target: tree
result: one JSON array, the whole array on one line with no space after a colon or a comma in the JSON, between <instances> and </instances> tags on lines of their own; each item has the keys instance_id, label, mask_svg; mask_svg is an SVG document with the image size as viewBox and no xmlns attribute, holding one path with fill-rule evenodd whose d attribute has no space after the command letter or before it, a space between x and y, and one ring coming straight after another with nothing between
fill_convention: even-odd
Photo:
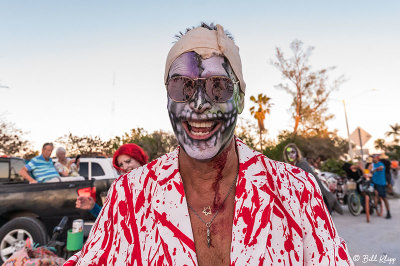
<instances>
[{"instance_id":1,"label":"tree","mask_svg":"<svg viewBox=\"0 0 400 266\"><path fill-rule=\"evenodd\" d=\"M266 147L263 153L272 159L282 161L283 159L283 151L285 146L289 143L294 143L298 146L302 153L303 157L308 158L315 159L320 158L321 161L324 161L328 159L339 159L347 150L348 144L346 140L338 136L335 132L331 132L325 136L317 136L295 135L288 131L283 131L278 135L278 139L277 143L272 143Z\"/></svg>"},{"instance_id":2,"label":"tree","mask_svg":"<svg viewBox=\"0 0 400 266\"><path fill-rule=\"evenodd\" d=\"M276 47L276 61L271 62L281 73L283 77L287 82L279 84L276 87L285 91L294 97L291 105L294 121L293 133L296 134L300 130L304 133L311 135L318 135L322 132L327 132L326 121L332 119L333 115L327 113L328 110L327 103L328 98L333 90L337 89L344 81L343 75L332 82L329 82L328 74L334 67L325 68L314 71L308 61L314 48L310 46L304 51L303 44L300 40L295 40L289 45L294 55L290 58L285 58L283 52L280 48Z\"/></svg>"},{"instance_id":3,"label":"tree","mask_svg":"<svg viewBox=\"0 0 400 266\"><path fill-rule=\"evenodd\" d=\"M74 157L79 154L83 156L90 157L98 156L111 157L113 154L113 142L110 140L104 141L98 136L86 136L80 137L70 133L64 136L57 139L56 142L62 144L65 148L67 152L68 156Z\"/></svg>"},{"instance_id":4,"label":"tree","mask_svg":"<svg viewBox=\"0 0 400 266\"><path fill-rule=\"evenodd\" d=\"M389 157L393 159L400 160L400 146L398 145L388 145L385 150L385 152Z\"/></svg>"},{"instance_id":5,"label":"tree","mask_svg":"<svg viewBox=\"0 0 400 266\"><path fill-rule=\"evenodd\" d=\"M385 145L385 140L383 139L376 139L374 142L374 146L376 149L385 150L386 146Z\"/></svg>"},{"instance_id":6,"label":"tree","mask_svg":"<svg viewBox=\"0 0 400 266\"><path fill-rule=\"evenodd\" d=\"M0 120L0 154L10 155L15 156L21 156L26 153L31 151L31 146L28 141L23 139L23 135L25 134L21 129L15 128L14 124L4 121Z\"/></svg>"},{"instance_id":7,"label":"tree","mask_svg":"<svg viewBox=\"0 0 400 266\"><path fill-rule=\"evenodd\" d=\"M170 152L178 146L178 143L176 139L174 134L160 130L149 133L142 128L133 128L129 133L125 133L122 137L116 137L113 142L115 150L121 145L127 143L134 143L138 145L144 149L148 155L150 161L166 153Z\"/></svg>"},{"instance_id":8,"label":"tree","mask_svg":"<svg viewBox=\"0 0 400 266\"><path fill-rule=\"evenodd\" d=\"M263 151L262 134L265 130L264 122L266 114L270 114L270 110L272 105L270 102L271 98L267 97L267 96L260 93L257 97L251 96L250 99L255 105L250 108L250 112L257 121L258 123L259 132L260 140L260 150Z\"/></svg>"},{"instance_id":9,"label":"tree","mask_svg":"<svg viewBox=\"0 0 400 266\"><path fill-rule=\"evenodd\" d=\"M258 133L255 131L256 126L253 122L248 119L246 119L239 117L239 119L237 125L235 129L235 135L242 140L245 144L253 149L256 149L256 145L257 143L256 138Z\"/></svg>"},{"instance_id":10,"label":"tree","mask_svg":"<svg viewBox=\"0 0 400 266\"><path fill-rule=\"evenodd\" d=\"M111 139L105 141L97 136L85 136L81 137L70 134L57 139L56 142L62 144L65 148L69 156L75 156L79 154L88 157L98 156L111 157L120 146L127 143L134 143L140 146L148 155L150 161L166 153L170 152L177 147L178 144L174 134L162 131L163 130L156 131L149 133L142 128L134 128L129 132L125 133L121 136L117 136Z\"/></svg>"},{"instance_id":11,"label":"tree","mask_svg":"<svg viewBox=\"0 0 400 266\"><path fill-rule=\"evenodd\" d=\"M397 122L395 125L390 125L391 130L387 131L385 134L385 136L389 137L392 136L393 138L394 143L399 143L399 138L398 138L400 135L400 126Z\"/></svg>"}]
</instances>

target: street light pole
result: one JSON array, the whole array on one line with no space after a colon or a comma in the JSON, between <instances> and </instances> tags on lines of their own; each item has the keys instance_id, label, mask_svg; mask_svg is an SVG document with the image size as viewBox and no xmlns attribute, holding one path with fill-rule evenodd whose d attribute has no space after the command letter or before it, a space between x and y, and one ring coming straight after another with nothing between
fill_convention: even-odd
<instances>
[{"instance_id":1,"label":"street light pole","mask_svg":"<svg viewBox=\"0 0 400 266\"><path fill-rule=\"evenodd\" d=\"M342 100L342 101L344 108L345 118L347 130L348 140L348 152L351 160L353 160L353 152L350 140L350 136L348 122L346 108L345 100Z\"/></svg>"}]
</instances>

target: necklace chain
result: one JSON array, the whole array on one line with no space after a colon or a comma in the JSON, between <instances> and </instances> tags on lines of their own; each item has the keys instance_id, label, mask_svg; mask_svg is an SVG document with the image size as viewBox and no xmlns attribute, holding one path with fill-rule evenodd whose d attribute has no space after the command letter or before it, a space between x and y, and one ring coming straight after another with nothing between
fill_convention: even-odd
<instances>
[{"instance_id":1,"label":"necklace chain","mask_svg":"<svg viewBox=\"0 0 400 266\"><path fill-rule=\"evenodd\" d=\"M229 189L229 190L224 199L209 222L205 222L198 213L194 210L192 206L187 202L187 205L192 212L199 218L201 222L205 224L207 228L207 244L209 248L211 244L211 234L210 229L211 225L218 214L221 206L223 206L226 200L230 194L233 188L236 183L238 177L239 171L238 172L234 180Z\"/></svg>"}]
</instances>

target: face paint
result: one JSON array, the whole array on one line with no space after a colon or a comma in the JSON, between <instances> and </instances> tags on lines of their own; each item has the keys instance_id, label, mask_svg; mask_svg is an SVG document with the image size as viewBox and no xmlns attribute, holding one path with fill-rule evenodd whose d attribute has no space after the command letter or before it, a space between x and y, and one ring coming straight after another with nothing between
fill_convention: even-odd
<instances>
[{"instance_id":1,"label":"face paint","mask_svg":"<svg viewBox=\"0 0 400 266\"><path fill-rule=\"evenodd\" d=\"M234 92L232 97L227 101L223 103L216 103L212 101L205 91L205 87L199 86L193 96L189 101L181 103L175 102L168 96L168 109L172 127L180 145L190 157L200 160L207 160L213 158L223 150L233 137L234 129L236 124L238 112L242 109L240 102L239 86L234 84ZM169 77L176 76L186 76L192 78L200 77L205 78L212 76L226 76L232 79L236 79L227 60L223 57L217 55L207 59L203 59L194 52L188 52L178 57L173 63L169 73Z\"/></svg>"},{"instance_id":2,"label":"face paint","mask_svg":"<svg viewBox=\"0 0 400 266\"><path fill-rule=\"evenodd\" d=\"M292 148L293 147L288 147L286 150L286 154L289 161L289 162L293 162L297 160L297 153L296 149Z\"/></svg>"},{"instance_id":3,"label":"face paint","mask_svg":"<svg viewBox=\"0 0 400 266\"><path fill-rule=\"evenodd\" d=\"M126 173L132 170L141 166L139 162L132 157L125 154L122 154L117 157L117 161L118 165L122 170L122 171Z\"/></svg>"}]
</instances>

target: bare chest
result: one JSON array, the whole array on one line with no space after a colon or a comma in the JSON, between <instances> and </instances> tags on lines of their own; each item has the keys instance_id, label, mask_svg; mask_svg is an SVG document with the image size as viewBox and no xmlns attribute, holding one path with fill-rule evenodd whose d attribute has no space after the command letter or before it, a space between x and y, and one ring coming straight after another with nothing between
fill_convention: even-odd
<instances>
[{"instance_id":1,"label":"bare chest","mask_svg":"<svg viewBox=\"0 0 400 266\"><path fill-rule=\"evenodd\" d=\"M197 258L199 265L230 265L230 251L232 232L234 206L232 204L218 214L211 224L209 231L208 232L207 227L195 214L190 213L192 227ZM212 218L212 214L207 217L202 217L205 222L209 222Z\"/></svg>"}]
</instances>

